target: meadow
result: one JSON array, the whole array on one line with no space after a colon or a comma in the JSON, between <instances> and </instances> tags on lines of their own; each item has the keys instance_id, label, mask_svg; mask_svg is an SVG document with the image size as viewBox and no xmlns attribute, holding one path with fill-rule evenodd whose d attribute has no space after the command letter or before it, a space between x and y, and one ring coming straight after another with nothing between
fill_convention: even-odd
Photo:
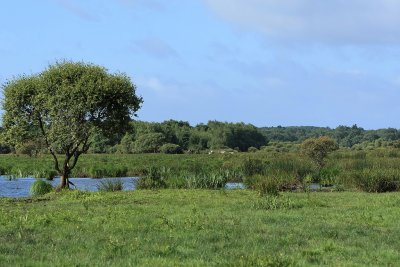
<instances>
[{"instance_id":1,"label":"meadow","mask_svg":"<svg viewBox=\"0 0 400 267\"><path fill-rule=\"evenodd\" d=\"M329 155L323 168L319 169L293 145L279 144L253 153L236 153L216 151L212 154L183 154L179 155L147 154L118 155L102 154L83 155L72 175L80 177L101 177L140 176L138 190L121 192L107 192L121 189L115 184L105 184L106 190L98 192L68 190L22 199L0 198L0 266L217 266L306 266L319 265L342 266L395 266L400 260L400 227L398 220L400 205L399 185L400 177L400 149L353 150L341 149ZM27 176L45 177L53 175L51 157L44 155L36 157L17 155L1 155L0 160L0 171L12 179ZM224 184L229 181L242 182L248 187L243 190L224 190ZM320 183L321 189L314 193L306 186L312 183Z\"/></svg>"},{"instance_id":2,"label":"meadow","mask_svg":"<svg viewBox=\"0 0 400 267\"><path fill-rule=\"evenodd\" d=\"M0 199L0 266L218 266L313 266L317 265L340 266L396 266L400 261L400 225L397 218L400 213L400 195L396 193L374 194L356 192L310 193L284 193L277 196L260 197L256 192L249 190L139 190L127 192L90 192L74 191L49 194L43 197L30 199Z\"/></svg>"}]
</instances>

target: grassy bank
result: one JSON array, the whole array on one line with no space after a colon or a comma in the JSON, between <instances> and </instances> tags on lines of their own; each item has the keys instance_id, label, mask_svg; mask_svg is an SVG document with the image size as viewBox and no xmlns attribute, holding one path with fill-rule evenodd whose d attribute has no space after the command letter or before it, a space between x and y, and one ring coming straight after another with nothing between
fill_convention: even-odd
<instances>
[{"instance_id":1,"label":"grassy bank","mask_svg":"<svg viewBox=\"0 0 400 267\"><path fill-rule=\"evenodd\" d=\"M168 190L156 191L141 190L132 192L108 193L96 193L74 192L51 194L42 199L26 200L0 199L0 266L58 266L62 265L85 266L284 266L328 265L333 266L394 266L400 262L400 226L398 222L400 211L400 193L380 194L354 193L287 193L277 198L261 198L253 191Z\"/></svg>"}]
</instances>

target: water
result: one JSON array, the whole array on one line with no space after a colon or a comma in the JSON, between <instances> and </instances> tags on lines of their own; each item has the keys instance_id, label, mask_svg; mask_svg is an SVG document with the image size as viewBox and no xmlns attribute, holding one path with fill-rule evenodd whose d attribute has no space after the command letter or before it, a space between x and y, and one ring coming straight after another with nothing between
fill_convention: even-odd
<instances>
[{"instance_id":1,"label":"water","mask_svg":"<svg viewBox=\"0 0 400 267\"><path fill-rule=\"evenodd\" d=\"M226 189L245 189L245 187L243 183L226 183L225 188Z\"/></svg>"},{"instance_id":2,"label":"water","mask_svg":"<svg viewBox=\"0 0 400 267\"><path fill-rule=\"evenodd\" d=\"M25 178L19 178L11 180L5 176L0 176L0 197L27 197L30 195L29 191L31 186L37 179L29 177ZM75 185L77 189L91 191L98 191L98 186L102 181L110 178L95 179L87 178L70 178L69 180ZM123 190L134 190L136 186L137 177L125 177L123 178L119 178L123 183ZM47 181L55 187L60 183L60 178L56 178L51 181ZM71 188L75 188L74 186L70 186Z\"/></svg>"},{"instance_id":3,"label":"water","mask_svg":"<svg viewBox=\"0 0 400 267\"><path fill-rule=\"evenodd\" d=\"M25 178L19 178L11 180L6 176L0 176L0 197L27 197L30 195L29 191L31 186L37 179L29 177ZM81 190L92 191L98 191L98 185L103 181L109 179L116 179L114 178L104 178L100 179L82 178L70 178L69 180L75 185L77 189ZM123 178L119 178L123 183L123 190L126 191L135 189L138 177L125 177ZM225 187L227 189L244 189L244 185L241 183L227 183ZM60 184L59 178L56 178L51 181L47 182L51 183L54 187ZM75 188L73 185L71 188Z\"/></svg>"}]
</instances>

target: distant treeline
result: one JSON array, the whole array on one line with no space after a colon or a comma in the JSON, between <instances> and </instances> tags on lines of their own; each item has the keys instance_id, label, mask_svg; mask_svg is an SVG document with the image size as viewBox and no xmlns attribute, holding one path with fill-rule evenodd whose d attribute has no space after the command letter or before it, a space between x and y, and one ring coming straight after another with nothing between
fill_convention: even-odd
<instances>
[{"instance_id":1,"label":"distant treeline","mask_svg":"<svg viewBox=\"0 0 400 267\"><path fill-rule=\"evenodd\" d=\"M374 130L366 130L356 125L350 126L339 126L335 128L306 126L296 126L284 127L280 126L276 127L264 127L259 129L269 141L298 142L304 141L305 139L322 136L328 136L334 138L341 147L352 147L357 144L361 144L366 142L385 141L395 141L400 140L400 130L394 128L390 128Z\"/></svg>"},{"instance_id":2,"label":"distant treeline","mask_svg":"<svg viewBox=\"0 0 400 267\"><path fill-rule=\"evenodd\" d=\"M188 122L182 121L169 120L161 123L138 121L132 121L129 128L125 134L111 139L104 136L99 132L94 135L91 141L90 153L121 153L125 154L136 153L181 153L185 152L192 153L198 153L206 150L229 149L240 151L256 150L268 145L269 142L287 142L300 143L308 138L323 136L333 137L341 147L355 147L355 145L362 145L374 143L375 146L381 146L381 143L389 142L400 146L400 142L396 143L400 138L400 131L393 128L374 130L366 130L356 125L350 126L339 126L335 128L306 126L276 127L268 127L258 128L251 124L210 121L206 124L199 124L192 127ZM0 153L7 153L14 152L31 155L47 151L36 142L28 142L22 147L14 148L0 143Z\"/></svg>"},{"instance_id":3,"label":"distant treeline","mask_svg":"<svg viewBox=\"0 0 400 267\"><path fill-rule=\"evenodd\" d=\"M171 120L160 123L137 121L131 122L130 128L122 138L113 146L108 148L110 152L133 153L154 153L158 152L167 153L181 153L185 151L194 153L209 149L234 149L238 151L246 151L251 147L259 148L268 144L268 139L260 132L258 128L250 124L238 123L228 123L215 121L211 121L206 124L199 124L193 127L188 122ZM93 145L92 152L102 153L107 150L107 146L111 145L107 139L101 136L96 136Z\"/></svg>"}]
</instances>

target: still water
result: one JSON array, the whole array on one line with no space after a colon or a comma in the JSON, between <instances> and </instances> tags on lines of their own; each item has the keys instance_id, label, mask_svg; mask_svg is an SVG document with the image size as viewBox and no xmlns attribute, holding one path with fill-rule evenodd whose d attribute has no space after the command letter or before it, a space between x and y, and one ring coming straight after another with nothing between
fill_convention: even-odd
<instances>
[{"instance_id":1,"label":"still water","mask_svg":"<svg viewBox=\"0 0 400 267\"><path fill-rule=\"evenodd\" d=\"M0 197L27 197L31 194L29 192L31 185L37 180L34 178L29 177L25 178L20 178L9 180L8 176L0 176ZM77 189L91 191L98 191L98 185L104 180L109 178L96 179L86 178L70 178L69 180L75 185ZM119 178L123 183L123 190L134 190L136 185L137 178L133 177L126 177L124 178ZM51 181L47 181L56 187L60 183L59 178L55 178ZM75 188L74 186L70 186L71 188Z\"/></svg>"},{"instance_id":2,"label":"still water","mask_svg":"<svg viewBox=\"0 0 400 267\"><path fill-rule=\"evenodd\" d=\"M27 197L31 194L29 192L31 185L37 180L34 178L29 177L25 178L10 179L6 176L0 176L0 197ZM135 189L138 178L136 177L124 177L122 178L104 178L100 179L82 178L70 178L70 181L75 185L77 189L81 190L92 191L98 191L98 187L101 182L107 179L120 179L123 183L123 191L131 190ZM225 187L227 189L243 189L244 187L242 183L227 183ZM55 178L54 180L48 182L55 186L60 184L59 178ZM75 188L73 185L71 188Z\"/></svg>"}]
</instances>

